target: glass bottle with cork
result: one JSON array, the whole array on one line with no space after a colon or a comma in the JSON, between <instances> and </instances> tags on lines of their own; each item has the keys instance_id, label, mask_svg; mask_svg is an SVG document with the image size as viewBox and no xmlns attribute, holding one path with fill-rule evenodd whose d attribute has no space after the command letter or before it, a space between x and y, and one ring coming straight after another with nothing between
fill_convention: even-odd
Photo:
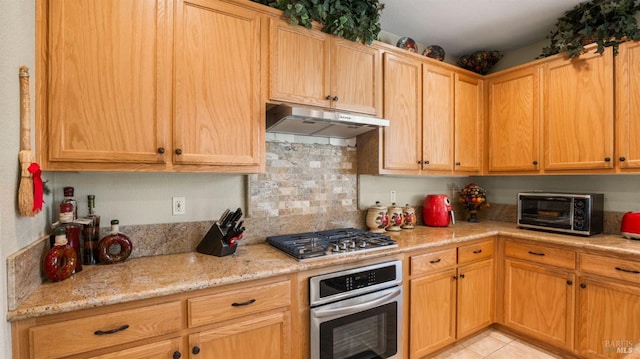
<instances>
[{"instance_id":1,"label":"glass bottle with cork","mask_svg":"<svg viewBox=\"0 0 640 359\"><path fill-rule=\"evenodd\" d=\"M95 211L95 195L88 195L88 212L86 224L85 223L83 228L84 240L84 249L83 264L88 265L99 264L99 252L100 230L100 216Z\"/></svg>"},{"instance_id":2,"label":"glass bottle with cork","mask_svg":"<svg viewBox=\"0 0 640 359\"><path fill-rule=\"evenodd\" d=\"M64 197L62 203L68 203L72 205L73 207L73 216L72 221L78 218L78 213L77 202L75 198L74 197L74 187L73 187L68 186L63 188Z\"/></svg>"},{"instance_id":3,"label":"glass bottle with cork","mask_svg":"<svg viewBox=\"0 0 640 359\"><path fill-rule=\"evenodd\" d=\"M64 228L66 233L66 237L69 246L73 249L76 254L75 268L73 272L76 273L82 271L82 255L81 242L80 238L82 229L82 225L73 222L73 205L67 201L60 204L60 213L59 222L56 228Z\"/></svg>"},{"instance_id":4,"label":"glass bottle with cork","mask_svg":"<svg viewBox=\"0 0 640 359\"><path fill-rule=\"evenodd\" d=\"M111 232L101 239L99 243L99 258L101 263L106 264L111 264L123 262L128 258L132 251L132 243L129 237L123 233L120 232L119 227L119 220L115 219L111 221Z\"/></svg>"}]
</instances>

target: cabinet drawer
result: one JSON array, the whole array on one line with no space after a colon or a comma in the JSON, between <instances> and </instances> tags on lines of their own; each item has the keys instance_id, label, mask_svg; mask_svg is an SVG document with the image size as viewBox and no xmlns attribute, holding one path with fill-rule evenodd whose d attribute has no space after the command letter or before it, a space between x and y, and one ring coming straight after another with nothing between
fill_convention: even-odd
<instances>
[{"instance_id":1,"label":"cabinet drawer","mask_svg":"<svg viewBox=\"0 0 640 359\"><path fill-rule=\"evenodd\" d=\"M494 242L495 241L492 240L458 247L458 264L464 264L478 260L485 259L493 257L494 251Z\"/></svg>"},{"instance_id":2,"label":"cabinet drawer","mask_svg":"<svg viewBox=\"0 0 640 359\"><path fill-rule=\"evenodd\" d=\"M32 353L32 358L56 358L126 343L179 331L181 327L181 307L179 301L128 310L33 327L29 329L29 333Z\"/></svg>"},{"instance_id":3,"label":"cabinet drawer","mask_svg":"<svg viewBox=\"0 0 640 359\"><path fill-rule=\"evenodd\" d=\"M569 269L575 269L575 261L576 255L574 251L549 247L542 245L529 244L507 241L505 244L505 256L559 267Z\"/></svg>"},{"instance_id":4,"label":"cabinet drawer","mask_svg":"<svg viewBox=\"0 0 640 359\"><path fill-rule=\"evenodd\" d=\"M248 286L245 288L224 292L217 294L188 299L188 323L189 327L193 327L222 321L276 308L288 306L291 300L290 285L290 281L286 281L264 285L257 287Z\"/></svg>"},{"instance_id":5,"label":"cabinet drawer","mask_svg":"<svg viewBox=\"0 0 640 359\"><path fill-rule=\"evenodd\" d=\"M443 269L456 265L456 248L449 249L420 255L412 256L410 262L412 276L413 275L425 273L436 270Z\"/></svg>"},{"instance_id":6,"label":"cabinet drawer","mask_svg":"<svg viewBox=\"0 0 640 359\"><path fill-rule=\"evenodd\" d=\"M605 276L628 281L636 283L640 283L640 262L636 261L616 258L583 253L580 253L580 270L583 272Z\"/></svg>"}]
</instances>

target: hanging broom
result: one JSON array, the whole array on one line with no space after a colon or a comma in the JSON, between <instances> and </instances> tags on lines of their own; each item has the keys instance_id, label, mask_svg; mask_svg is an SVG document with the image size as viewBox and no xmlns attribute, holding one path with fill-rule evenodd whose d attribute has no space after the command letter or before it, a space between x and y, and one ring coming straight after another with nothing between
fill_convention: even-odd
<instances>
[{"instance_id":1,"label":"hanging broom","mask_svg":"<svg viewBox=\"0 0 640 359\"><path fill-rule=\"evenodd\" d=\"M34 157L31 151L30 114L29 76L27 66L21 66L19 74L20 84L20 100L21 104L20 111L20 145L19 160L21 168L20 180L18 197L19 213L23 216L35 216L41 209L41 204L39 208L34 201L34 185L33 172L36 170L39 177L39 165L31 166L34 162Z\"/></svg>"}]
</instances>

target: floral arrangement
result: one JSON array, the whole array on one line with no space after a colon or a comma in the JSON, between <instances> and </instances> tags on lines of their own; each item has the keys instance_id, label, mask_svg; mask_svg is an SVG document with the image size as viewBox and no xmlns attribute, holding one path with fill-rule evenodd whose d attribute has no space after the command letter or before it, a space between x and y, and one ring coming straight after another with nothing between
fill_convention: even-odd
<instances>
[{"instance_id":1,"label":"floral arrangement","mask_svg":"<svg viewBox=\"0 0 640 359\"><path fill-rule=\"evenodd\" d=\"M477 210L483 206L491 207L487 201L486 196L486 191L482 188L473 183L471 183L466 186L462 188L459 192L460 201L465 209L470 211Z\"/></svg>"}]
</instances>

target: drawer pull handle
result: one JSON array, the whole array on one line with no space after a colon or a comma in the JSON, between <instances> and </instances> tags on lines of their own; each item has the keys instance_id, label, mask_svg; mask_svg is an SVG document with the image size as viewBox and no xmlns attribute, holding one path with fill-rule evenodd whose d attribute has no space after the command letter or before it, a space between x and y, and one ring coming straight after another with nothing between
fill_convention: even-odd
<instances>
[{"instance_id":1,"label":"drawer pull handle","mask_svg":"<svg viewBox=\"0 0 640 359\"><path fill-rule=\"evenodd\" d=\"M239 303L237 303L235 302L231 304L232 306L237 307L242 306L246 306L251 304L255 302L257 300L255 299L251 299L245 302Z\"/></svg>"},{"instance_id":2,"label":"drawer pull handle","mask_svg":"<svg viewBox=\"0 0 640 359\"><path fill-rule=\"evenodd\" d=\"M546 254L537 252L529 251L528 251L529 254L539 256L543 256Z\"/></svg>"},{"instance_id":3,"label":"drawer pull handle","mask_svg":"<svg viewBox=\"0 0 640 359\"><path fill-rule=\"evenodd\" d=\"M473 254L480 254L482 251L482 249L477 249L479 250L475 250L474 249Z\"/></svg>"},{"instance_id":4,"label":"drawer pull handle","mask_svg":"<svg viewBox=\"0 0 640 359\"><path fill-rule=\"evenodd\" d=\"M104 335L113 334L118 332L123 331L129 328L129 325L123 325L121 327L109 330L104 331L102 330L98 330L93 333L96 335Z\"/></svg>"},{"instance_id":5,"label":"drawer pull handle","mask_svg":"<svg viewBox=\"0 0 640 359\"><path fill-rule=\"evenodd\" d=\"M618 267L615 267L615 270L624 272L629 273L636 274L640 274L640 271L636 270L631 270Z\"/></svg>"},{"instance_id":6,"label":"drawer pull handle","mask_svg":"<svg viewBox=\"0 0 640 359\"><path fill-rule=\"evenodd\" d=\"M432 264L436 264L440 262L442 260L439 258L435 260L431 260L430 263Z\"/></svg>"}]
</instances>

